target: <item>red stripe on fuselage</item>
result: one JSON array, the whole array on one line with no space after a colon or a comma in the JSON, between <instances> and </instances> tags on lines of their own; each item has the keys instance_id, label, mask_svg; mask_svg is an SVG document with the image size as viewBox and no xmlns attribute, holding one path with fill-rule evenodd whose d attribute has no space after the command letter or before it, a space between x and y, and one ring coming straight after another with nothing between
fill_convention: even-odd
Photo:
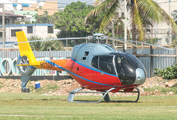
<instances>
[{"instance_id":1,"label":"red stripe on fuselage","mask_svg":"<svg viewBox=\"0 0 177 120\"><path fill-rule=\"evenodd\" d=\"M51 62L56 62L54 63L58 65L71 72L69 74L83 87L88 89L100 91L104 91L109 89L113 87L117 87L117 89L111 92L115 92L119 91L119 89L129 88L133 88L137 86L133 85L129 85L129 86L122 85L119 79L116 75L112 75L104 72L104 74L100 74L102 73L102 71L92 68L90 68L85 65L84 65L77 61L77 62L72 59L65 59L63 63L62 64L61 60L51 60ZM56 67L59 71L60 69Z\"/></svg>"}]
</instances>

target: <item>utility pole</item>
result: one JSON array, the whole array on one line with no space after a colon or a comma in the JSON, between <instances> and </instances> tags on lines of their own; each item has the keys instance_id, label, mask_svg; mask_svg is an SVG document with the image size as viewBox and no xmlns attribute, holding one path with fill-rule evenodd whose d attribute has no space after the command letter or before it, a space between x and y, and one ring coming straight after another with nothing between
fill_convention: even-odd
<instances>
[{"instance_id":1,"label":"utility pole","mask_svg":"<svg viewBox=\"0 0 177 120\"><path fill-rule=\"evenodd\" d=\"M4 17L5 19L4 14L4 4L2 4L2 30L3 44L3 48L5 48L5 32L4 34L5 30L5 21Z\"/></svg>"},{"instance_id":2,"label":"utility pole","mask_svg":"<svg viewBox=\"0 0 177 120\"><path fill-rule=\"evenodd\" d=\"M125 8L124 15L124 19L125 17L124 22L124 42L127 42L127 10L126 6L127 4L126 0L124 0L124 10ZM124 47L123 52L126 52L127 48L127 43L124 43Z\"/></svg>"},{"instance_id":3,"label":"utility pole","mask_svg":"<svg viewBox=\"0 0 177 120\"><path fill-rule=\"evenodd\" d=\"M171 24L169 24L169 45L171 45L172 41L172 35L171 28ZM171 0L169 0L169 15L171 18Z\"/></svg>"},{"instance_id":4,"label":"utility pole","mask_svg":"<svg viewBox=\"0 0 177 120\"><path fill-rule=\"evenodd\" d=\"M151 26L151 44L153 44L153 26ZM153 24L153 23L152 22L152 24Z\"/></svg>"}]
</instances>

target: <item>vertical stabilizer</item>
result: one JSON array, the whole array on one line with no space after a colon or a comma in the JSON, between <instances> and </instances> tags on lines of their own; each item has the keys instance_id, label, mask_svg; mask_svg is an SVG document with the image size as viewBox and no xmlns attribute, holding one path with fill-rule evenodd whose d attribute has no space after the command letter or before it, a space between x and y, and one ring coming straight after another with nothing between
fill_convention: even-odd
<instances>
[{"instance_id":1,"label":"vertical stabilizer","mask_svg":"<svg viewBox=\"0 0 177 120\"><path fill-rule=\"evenodd\" d=\"M18 42L22 42L23 43L18 43L20 54L21 57L26 56L28 58L30 66L31 65L38 65L38 63L32 51L28 41L24 32L25 31L18 31L20 32L16 32L17 40Z\"/></svg>"}]
</instances>

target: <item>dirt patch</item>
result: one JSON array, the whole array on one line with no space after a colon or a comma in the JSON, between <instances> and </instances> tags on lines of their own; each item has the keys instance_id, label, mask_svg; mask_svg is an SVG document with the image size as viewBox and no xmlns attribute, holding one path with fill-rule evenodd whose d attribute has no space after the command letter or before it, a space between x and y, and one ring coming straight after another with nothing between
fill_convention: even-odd
<instances>
[{"instance_id":1,"label":"dirt patch","mask_svg":"<svg viewBox=\"0 0 177 120\"><path fill-rule=\"evenodd\" d=\"M147 78L144 84L140 86L139 87L141 94L142 95L164 95L164 93L161 93L163 92L157 89L154 90L152 89L154 91L144 91L144 89L152 88L171 88L176 86L177 84L177 79L173 79L169 80L164 79L161 77L154 77L150 78ZM170 91L165 95L175 95L175 93L171 91Z\"/></svg>"},{"instance_id":2,"label":"dirt patch","mask_svg":"<svg viewBox=\"0 0 177 120\"><path fill-rule=\"evenodd\" d=\"M50 95L68 95L68 91L72 91L72 90L80 87L80 85L73 79L68 79L64 80L57 81L51 80L39 80L41 87L38 91L38 89L35 89L35 82L37 81L29 81L29 83L27 85L31 92L40 92L41 94ZM163 78L159 77L155 77L151 78L147 78L146 82L142 85L138 87L140 90L141 95L164 95L162 92L157 89L156 89L152 91L144 91L145 88L161 87L164 88L175 87L177 83L177 81L176 79L170 80L164 80ZM0 79L0 92L13 92L20 93L21 91L21 80L19 79ZM123 93L110 93L110 95L117 96L121 96L119 95L126 96L134 95L133 93L129 94ZM165 95L176 95L172 92L170 92ZM80 93L80 95L83 95L83 93ZM89 90L84 90L87 91L91 91ZM102 94L98 94L96 95L100 95ZM85 93L84 95L86 95Z\"/></svg>"}]
</instances>

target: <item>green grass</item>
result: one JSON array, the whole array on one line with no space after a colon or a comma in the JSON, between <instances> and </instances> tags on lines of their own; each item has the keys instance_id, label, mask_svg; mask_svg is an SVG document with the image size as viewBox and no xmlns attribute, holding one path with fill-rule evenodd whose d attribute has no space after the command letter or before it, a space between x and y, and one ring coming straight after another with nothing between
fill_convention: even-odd
<instances>
[{"instance_id":1,"label":"green grass","mask_svg":"<svg viewBox=\"0 0 177 120\"><path fill-rule=\"evenodd\" d=\"M103 102L95 104L96 103L71 103L67 102L67 96L46 96L35 93L0 93L0 119L9 120L34 120L32 119L39 120L51 120L55 119L66 120L104 120L110 120L115 119L113 120L121 119L138 120L136 119L143 120L152 120L156 119L161 120L172 119L172 120L177 118L177 96L140 96L140 100L136 103L115 103L111 102L109 103ZM100 98L102 96L76 96L76 99L93 100ZM120 98L124 99L128 97L122 97L111 97L111 99L116 99ZM135 99L135 96L131 96L130 99Z\"/></svg>"},{"instance_id":2,"label":"green grass","mask_svg":"<svg viewBox=\"0 0 177 120\"><path fill-rule=\"evenodd\" d=\"M59 88L56 84L52 85L49 84L45 86L39 87L41 88L35 89L35 88L33 84L29 83L29 85L27 85L27 88L31 89L29 90L31 91L35 90L36 93L42 94L46 93L50 91L53 92L59 89Z\"/></svg>"},{"instance_id":3,"label":"green grass","mask_svg":"<svg viewBox=\"0 0 177 120\"><path fill-rule=\"evenodd\" d=\"M5 86L1 85L0 84L0 89Z\"/></svg>"},{"instance_id":4,"label":"green grass","mask_svg":"<svg viewBox=\"0 0 177 120\"><path fill-rule=\"evenodd\" d=\"M144 91L155 91L156 89L162 93L165 94L169 93L170 91L174 93L175 94L177 94L177 87L175 86L171 88L167 88L166 86L166 88L160 87L156 86L158 87L146 88L144 88Z\"/></svg>"},{"instance_id":5,"label":"green grass","mask_svg":"<svg viewBox=\"0 0 177 120\"><path fill-rule=\"evenodd\" d=\"M0 81L0 89L4 86L2 81L1 83Z\"/></svg>"}]
</instances>

